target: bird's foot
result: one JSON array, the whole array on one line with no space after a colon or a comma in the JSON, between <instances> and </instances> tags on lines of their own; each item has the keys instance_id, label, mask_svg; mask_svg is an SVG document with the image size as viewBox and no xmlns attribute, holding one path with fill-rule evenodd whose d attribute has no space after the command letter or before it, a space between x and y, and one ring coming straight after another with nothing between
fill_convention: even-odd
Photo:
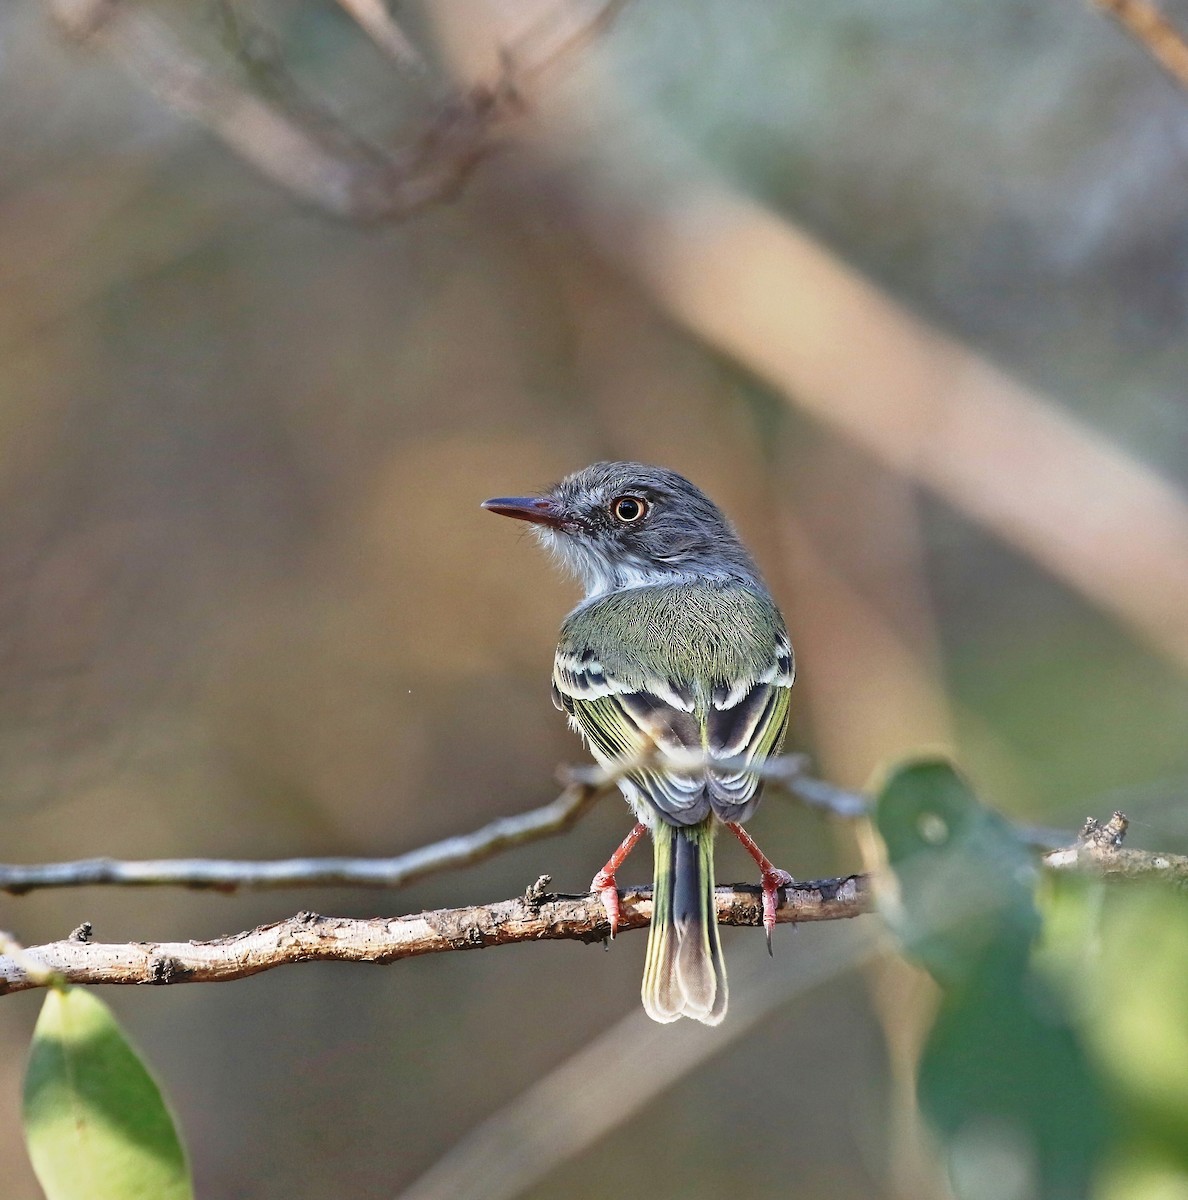
<instances>
[{"instance_id":1,"label":"bird's foot","mask_svg":"<svg viewBox=\"0 0 1188 1200\"><path fill-rule=\"evenodd\" d=\"M791 885L794 881L792 876L782 869L771 867L769 863L768 868L763 870L761 876L762 900L762 919L769 955L773 955L772 944L772 932L776 923L776 914L781 902L780 889Z\"/></svg>"},{"instance_id":2,"label":"bird's foot","mask_svg":"<svg viewBox=\"0 0 1188 1200\"><path fill-rule=\"evenodd\" d=\"M594 877L591 883L590 891L598 894L606 912L610 926L610 938L614 940L620 921L621 911L616 879L616 873L642 835L646 832L646 827L641 823L637 823L613 854L606 864Z\"/></svg>"},{"instance_id":3,"label":"bird's foot","mask_svg":"<svg viewBox=\"0 0 1188 1200\"><path fill-rule=\"evenodd\" d=\"M727 826L740 842L760 868L762 895L762 919L769 955L772 954L772 932L776 923L776 914L780 904L780 889L794 883L793 877L787 872L775 867L745 830L737 822L727 822Z\"/></svg>"},{"instance_id":4,"label":"bird's foot","mask_svg":"<svg viewBox=\"0 0 1188 1200\"><path fill-rule=\"evenodd\" d=\"M614 872L602 869L594 877L590 886L590 891L598 894L606 914L610 927L610 938L614 940L620 922L621 912L620 899Z\"/></svg>"}]
</instances>

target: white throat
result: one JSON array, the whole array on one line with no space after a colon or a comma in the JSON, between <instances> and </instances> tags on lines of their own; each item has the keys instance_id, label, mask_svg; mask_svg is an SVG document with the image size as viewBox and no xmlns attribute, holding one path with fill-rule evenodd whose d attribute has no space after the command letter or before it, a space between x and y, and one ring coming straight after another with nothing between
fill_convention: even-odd
<instances>
[{"instance_id":1,"label":"white throat","mask_svg":"<svg viewBox=\"0 0 1188 1200\"><path fill-rule=\"evenodd\" d=\"M727 571L707 572L674 566L666 567L638 560L625 560L612 565L602 556L579 543L546 527L536 526L534 530L542 543L564 568L579 579L585 590L582 604L611 592L645 587L682 584L697 580L730 578Z\"/></svg>"}]
</instances>

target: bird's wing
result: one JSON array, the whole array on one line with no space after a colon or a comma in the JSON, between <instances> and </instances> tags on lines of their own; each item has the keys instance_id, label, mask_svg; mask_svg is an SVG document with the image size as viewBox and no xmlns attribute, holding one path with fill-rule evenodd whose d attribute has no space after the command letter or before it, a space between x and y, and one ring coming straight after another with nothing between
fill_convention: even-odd
<instances>
[{"instance_id":1,"label":"bird's wing","mask_svg":"<svg viewBox=\"0 0 1188 1200\"><path fill-rule=\"evenodd\" d=\"M710 660L694 655L694 670L678 670L662 623L654 639L608 645L601 632L606 622L567 622L556 656L553 681L554 702L586 738L596 758L607 766L641 758L649 761L626 776L644 798L668 820L681 824L698 823L712 810L723 820L745 820L761 780L748 768L760 764L779 747L785 731L794 669L792 651L781 622L767 641L766 652L748 654L744 669L735 662L714 662L712 637L700 645L710 647ZM700 765L705 759L740 760L732 770L718 771ZM683 636L686 631L678 628L671 636Z\"/></svg>"},{"instance_id":2,"label":"bird's wing","mask_svg":"<svg viewBox=\"0 0 1188 1200\"><path fill-rule=\"evenodd\" d=\"M706 747L713 759L735 759L740 764L732 771L712 771L706 776L713 810L723 820L745 820L760 788L760 777L745 768L762 765L781 746L788 723L790 692L793 680L791 648L785 637L777 647L773 660L756 681L731 689L715 688L706 715Z\"/></svg>"}]
</instances>

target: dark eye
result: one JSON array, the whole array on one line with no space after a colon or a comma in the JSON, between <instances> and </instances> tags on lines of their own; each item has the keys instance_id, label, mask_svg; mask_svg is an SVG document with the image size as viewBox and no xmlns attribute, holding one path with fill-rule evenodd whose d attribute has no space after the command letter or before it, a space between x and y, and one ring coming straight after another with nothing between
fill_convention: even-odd
<instances>
[{"instance_id":1,"label":"dark eye","mask_svg":"<svg viewBox=\"0 0 1188 1200\"><path fill-rule=\"evenodd\" d=\"M647 502L639 497L626 495L619 497L612 501L610 508L613 515L620 521L627 523L633 523L642 519L648 510Z\"/></svg>"}]
</instances>

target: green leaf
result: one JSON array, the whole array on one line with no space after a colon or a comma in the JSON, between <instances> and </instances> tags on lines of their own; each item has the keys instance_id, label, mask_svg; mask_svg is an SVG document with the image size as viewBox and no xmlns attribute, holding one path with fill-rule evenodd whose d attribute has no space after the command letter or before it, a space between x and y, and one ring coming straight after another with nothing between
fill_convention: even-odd
<instances>
[{"instance_id":1,"label":"green leaf","mask_svg":"<svg viewBox=\"0 0 1188 1200\"><path fill-rule=\"evenodd\" d=\"M899 886L897 898L883 900L884 915L907 948L942 984L954 985L979 967L987 945L1013 930L1012 944L1025 950L1040 927L1033 896L1036 875L1029 851L1006 820L980 804L963 778L943 759L923 759L897 768L886 781L877 801L876 822Z\"/></svg>"},{"instance_id":2,"label":"green leaf","mask_svg":"<svg viewBox=\"0 0 1188 1200\"><path fill-rule=\"evenodd\" d=\"M75 988L48 992L34 1034L24 1087L24 1122L29 1153L38 1180L50 1200L190 1200L192 1193L185 1153L159 1088L123 1034L108 1007L86 990Z\"/></svg>"},{"instance_id":3,"label":"green leaf","mask_svg":"<svg viewBox=\"0 0 1188 1200\"><path fill-rule=\"evenodd\" d=\"M921 1108L944 1144L954 1194L963 1200L1076 1200L1088 1195L1110 1131L1101 1081L1086 1055L1062 994L1032 968L1032 947L1041 922L1034 898L1035 874L1028 851L1007 821L980 805L967 784L946 761L926 760L903 766L890 777L879 798L876 817L899 888L884 910L908 953L926 967L942 987L943 1001L922 1055L917 1085Z\"/></svg>"},{"instance_id":4,"label":"green leaf","mask_svg":"<svg viewBox=\"0 0 1188 1200\"><path fill-rule=\"evenodd\" d=\"M1006 1196L1074 1200L1087 1196L1109 1132L1102 1085L1057 994L1020 964L1020 958L1006 946L989 948L978 969L959 991L946 993L922 1057L917 1084L921 1107L946 1144L954 1191L960 1197Z\"/></svg>"}]
</instances>

